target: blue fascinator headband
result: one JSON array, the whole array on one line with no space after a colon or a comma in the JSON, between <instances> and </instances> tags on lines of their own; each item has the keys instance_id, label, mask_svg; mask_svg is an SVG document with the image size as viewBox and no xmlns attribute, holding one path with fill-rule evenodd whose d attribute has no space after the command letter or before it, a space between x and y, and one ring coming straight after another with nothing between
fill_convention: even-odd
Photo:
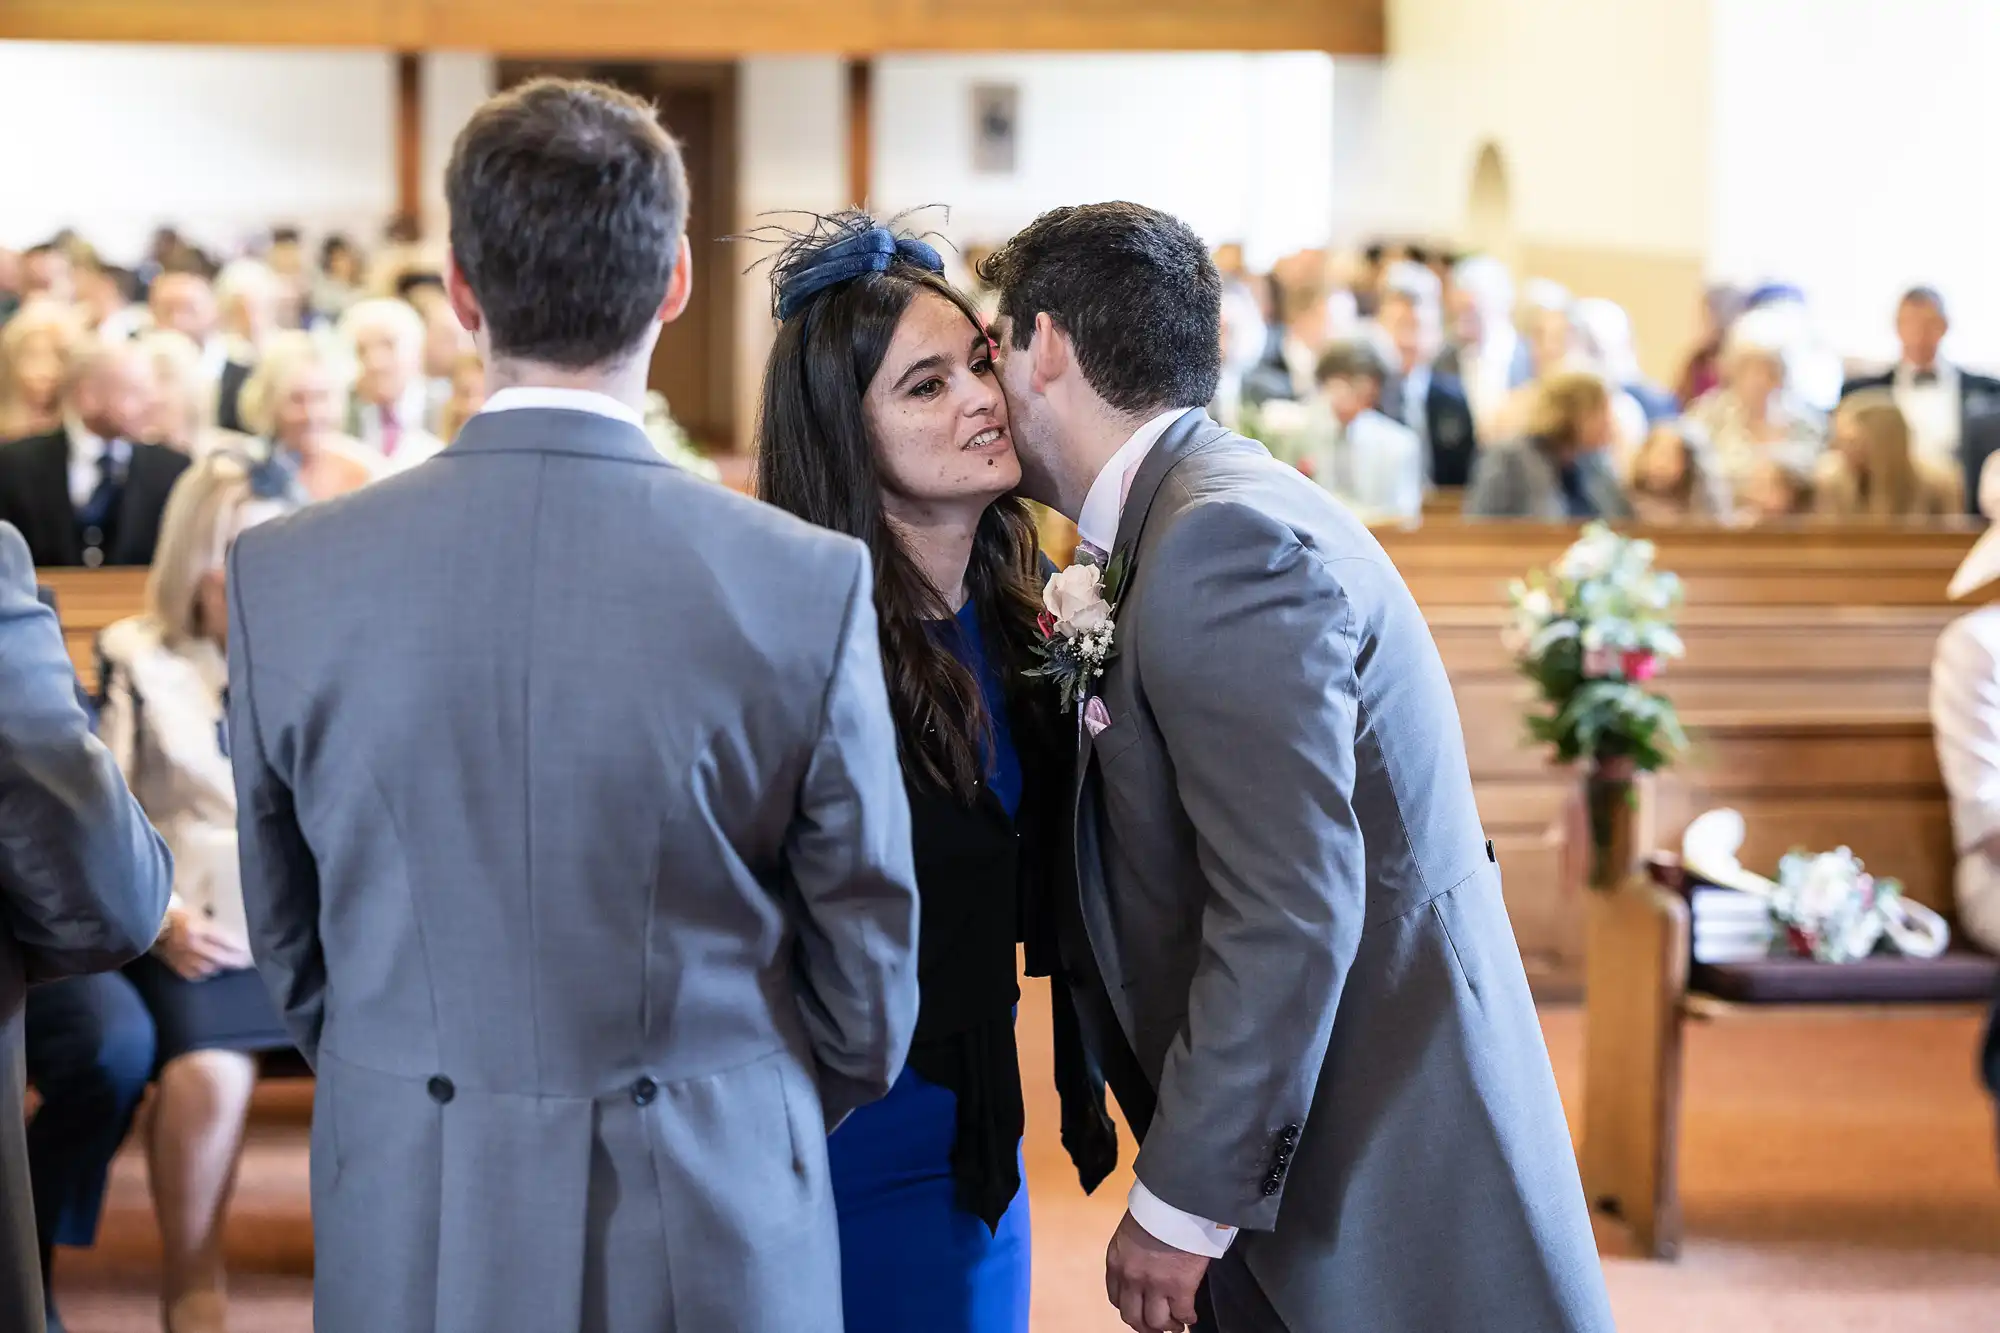
<instances>
[{"instance_id":1,"label":"blue fascinator headband","mask_svg":"<svg viewBox=\"0 0 2000 1333\"><path fill-rule=\"evenodd\" d=\"M776 317L781 321L790 319L820 292L871 273L884 273L898 260L932 273L943 273L944 263L936 248L915 237L898 237L883 225L870 224L819 244L795 243L793 253L781 259L776 276Z\"/></svg>"}]
</instances>

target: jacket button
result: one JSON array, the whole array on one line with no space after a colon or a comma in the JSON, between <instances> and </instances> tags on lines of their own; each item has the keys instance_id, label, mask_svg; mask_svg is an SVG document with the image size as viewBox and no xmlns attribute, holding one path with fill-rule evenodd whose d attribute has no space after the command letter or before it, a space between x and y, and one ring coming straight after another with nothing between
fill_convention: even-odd
<instances>
[{"instance_id":1,"label":"jacket button","mask_svg":"<svg viewBox=\"0 0 2000 1333\"><path fill-rule=\"evenodd\" d=\"M658 1086L650 1077L642 1077L633 1084L631 1091L632 1101L641 1107L649 1105L657 1098Z\"/></svg>"},{"instance_id":2,"label":"jacket button","mask_svg":"<svg viewBox=\"0 0 2000 1333\"><path fill-rule=\"evenodd\" d=\"M1297 1125L1289 1125L1280 1134L1281 1141L1289 1147L1297 1144L1301 1132Z\"/></svg>"},{"instance_id":3,"label":"jacket button","mask_svg":"<svg viewBox=\"0 0 2000 1333\"><path fill-rule=\"evenodd\" d=\"M1276 1194L1280 1187L1280 1181L1274 1178L1267 1178L1262 1185L1261 1192L1264 1197L1270 1197Z\"/></svg>"},{"instance_id":4,"label":"jacket button","mask_svg":"<svg viewBox=\"0 0 2000 1333\"><path fill-rule=\"evenodd\" d=\"M450 1103L455 1095L455 1087L449 1079L441 1075L430 1077L426 1085L428 1094L435 1103L442 1105Z\"/></svg>"}]
</instances>

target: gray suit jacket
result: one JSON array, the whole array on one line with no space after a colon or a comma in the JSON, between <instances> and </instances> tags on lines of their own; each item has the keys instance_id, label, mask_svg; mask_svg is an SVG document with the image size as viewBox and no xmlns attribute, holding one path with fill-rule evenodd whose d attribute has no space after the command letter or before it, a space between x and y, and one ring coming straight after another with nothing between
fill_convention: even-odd
<instances>
[{"instance_id":1,"label":"gray suit jacket","mask_svg":"<svg viewBox=\"0 0 2000 1333\"><path fill-rule=\"evenodd\" d=\"M231 568L231 711L246 902L258 964L318 1076L313 1131L317 1327L324 1333L812 1332L840 1329L840 1271L824 1141L830 1123L886 1090L900 1069L915 1021L916 901L906 800L883 678L864 547L672 468L637 427L586 412L522 410L476 416L449 451L403 475L246 533Z\"/></svg>"},{"instance_id":2,"label":"gray suit jacket","mask_svg":"<svg viewBox=\"0 0 2000 1333\"><path fill-rule=\"evenodd\" d=\"M1087 936L1120 1033L1157 1091L1157 1107L1137 1161L1137 1175L1167 1204L1245 1230L1211 1277L1218 1317L1227 1333L1366 1330L1370 1333L1609 1333L1611 1317L1562 1107L1474 798L1455 704L1428 627L1394 567L1368 531L1317 486L1195 410L1173 426L1135 474L1117 539L1130 567L1116 619L1116 656L1100 683L1111 724L1087 744L1079 814L1079 881Z\"/></svg>"},{"instance_id":3,"label":"gray suit jacket","mask_svg":"<svg viewBox=\"0 0 2000 1333\"><path fill-rule=\"evenodd\" d=\"M27 983L115 968L152 946L165 912L172 881L166 849L131 796L111 754L94 738L78 700L74 672L55 615L38 602L28 548L17 530L0 522L0 1329L38 1331L43 1327L42 1293L23 1132L24 1088L22 1014Z\"/></svg>"}]
</instances>

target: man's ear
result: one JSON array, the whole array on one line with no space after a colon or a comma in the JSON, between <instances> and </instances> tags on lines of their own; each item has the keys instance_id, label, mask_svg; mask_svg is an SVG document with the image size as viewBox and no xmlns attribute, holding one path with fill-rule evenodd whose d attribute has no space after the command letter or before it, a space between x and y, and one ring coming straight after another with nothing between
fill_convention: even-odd
<instances>
[{"instance_id":1,"label":"man's ear","mask_svg":"<svg viewBox=\"0 0 2000 1333\"><path fill-rule=\"evenodd\" d=\"M682 235L669 283L659 314L660 323L672 323L684 313L692 296L693 282L691 247L687 237Z\"/></svg>"},{"instance_id":2,"label":"man's ear","mask_svg":"<svg viewBox=\"0 0 2000 1333\"><path fill-rule=\"evenodd\" d=\"M456 262L455 255L447 251L445 268L445 285L449 304L461 326L471 333L477 334L482 328L483 316L477 299Z\"/></svg>"},{"instance_id":3,"label":"man's ear","mask_svg":"<svg viewBox=\"0 0 2000 1333\"><path fill-rule=\"evenodd\" d=\"M1045 395L1050 385L1067 373L1072 364L1073 350L1069 336L1056 326L1048 312L1036 314L1034 330L1026 353L1029 359L1032 386L1037 393Z\"/></svg>"}]
</instances>

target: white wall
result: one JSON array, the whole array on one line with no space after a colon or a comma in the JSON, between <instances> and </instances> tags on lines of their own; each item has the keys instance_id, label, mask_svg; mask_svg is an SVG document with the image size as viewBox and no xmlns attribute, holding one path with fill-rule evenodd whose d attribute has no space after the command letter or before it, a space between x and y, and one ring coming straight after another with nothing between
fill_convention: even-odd
<instances>
[{"instance_id":1,"label":"white wall","mask_svg":"<svg viewBox=\"0 0 2000 1333\"><path fill-rule=\"evenodd\" d=\"M767 223L795 226L797 219L762 216L784 210L835 211L849 204L845 65L837 56L750 58L738 64L739 127L737 232L741 234ZM773 336L767 266L760 266L739 280L736 342L737 419L740 442L747 445L753 432L764 364ZM746 246L740 268L762 256Z\"/></svg>"},{"instance_id":2,"label":"white wall","mask_svg":"<svg viewBox=\"0 0 2000 1333\"><path fill-rule=\"evenodd\" d=\"M1893 308L1900 292L1916 282L1937 286L1953 308L1953 354L1985 365L2000 362L2000 185L1984 155L1995 109L1995 71L2000 68L2000 5L1981 0L1716 0L1713 270L1746 281L1782 276L1803 287L1834 345L1849 354L1893 357Z\"/></svg>"},{"instance_id":3,"label":"white wall","mask_svg":"<svg viewBox=\"0 0 2000 1333\"><path fill-rule=\"evenodd\" d=\"M1686 254L1703 251L1709 228L1709 9L1734 0L1388 0L1388 48L1381 111L1384 173L1379 226L1451 237L1463 223L1468 188L1479 149L1487 140L1498 142L1510 171L1517 235L1534 242Z\"/></svg>"},{"instance_id":4,"label":"white wall","mask_svg":"<svg viewBox=\"0 0 2000 1333\"><path fill-rule=\"evenodd\" d=\"M374 235L395 204L393 60L387 53L0 42L0 124L9 127L4 150L9 188L0 195L0 245L31 245L66 225L76 226L114 261L136 261L155 226L169 221L200 242L227 247L277 220L294 220L312 229L339 227Z\"/></svg>"},{"instance_id":5,"label":"white wall","mask_svg":"<svg viewBox=\"0 0 2000 1333\"><path fill-rule=\"evenodd\" d=\"M424 220L426 235L443 236L447 223L443 186L443 173L458 133L476 108L496 91L496 62L489 54L465 52L434 52L422 56L421 172L424 185Z\"/></svg>"},{"instance_id":6,"label":"white wall","mask_svg":"<svg viewBox=\"0 0 2000 1333\"><path fill-rule=\"evenodd\" d=\"M876 61L873 90L873 185L876 207L890 211L938 203L951 205L950 221L937 227L959 244L1000 241L1050 206L1125 198L1176 213L1214 243L1243 242L1257 264L1327 240L1332 219L1334 65L1324 54L1150 54L891 56ZM1021 91L1017 170L1007 175L977 174L972 163L972 87L988 82L1017 85Z\"/></svg>"}]
</instances>

